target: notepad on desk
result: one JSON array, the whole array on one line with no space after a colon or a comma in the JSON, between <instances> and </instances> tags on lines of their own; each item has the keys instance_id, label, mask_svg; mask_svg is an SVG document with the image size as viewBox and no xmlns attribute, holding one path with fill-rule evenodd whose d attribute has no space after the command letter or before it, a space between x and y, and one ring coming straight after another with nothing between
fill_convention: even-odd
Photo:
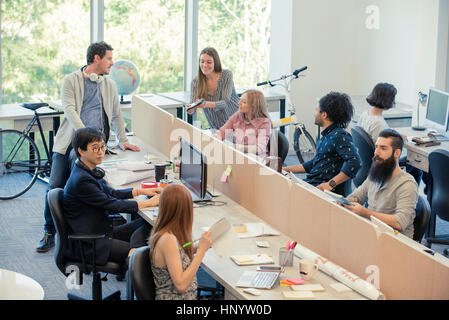
<instances>
[{"instance_id":1,"label":"notepad on desk","mask_svg":"<svg viewBox=\"0 0 449 320\"><path fill-rule=\"evenodd\" d=\"M265 254L253 254L249 255L238 255L230 256L231 260L233 260L236 264L240 266L253 265L274 264L274 262L273 258Z\"/></svg>"},{"instance_id":2,"label":"notepad on desk","mask_svg":"<svg viewBox=\"0 0 449 320\"><path fill-rule=\"evenodd\" d=\"M243 239L245 238L249 238L265 236L276 236L280 235L280 233L272 228L263 223L246 223L244 224L238 225L234 225L234 229L236 232L239 238Z\"/></svg>"}]
</instances>

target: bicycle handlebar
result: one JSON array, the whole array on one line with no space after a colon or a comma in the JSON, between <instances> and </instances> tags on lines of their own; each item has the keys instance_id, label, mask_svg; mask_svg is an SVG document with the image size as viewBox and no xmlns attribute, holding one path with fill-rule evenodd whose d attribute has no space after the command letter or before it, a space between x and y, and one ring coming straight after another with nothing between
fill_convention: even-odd
<instances>
[{"instance_id":1,"label":"bicycle handlebar","mask_svg":"<svg viewBox=\"0 0 449 320\"><path fill-rule=\"evenodd\" d=\"M304 67L296 69L291 73L286 75L281 76L279 79L271 80L269 80L257 83L257 86L260 86L268 84L271 86L274 86L273 82L277 82L277 81L285 79L293 76L296 78L298 78L298 74L304 71L309 67L305 66Z\"/></svg>"}]
</instances>

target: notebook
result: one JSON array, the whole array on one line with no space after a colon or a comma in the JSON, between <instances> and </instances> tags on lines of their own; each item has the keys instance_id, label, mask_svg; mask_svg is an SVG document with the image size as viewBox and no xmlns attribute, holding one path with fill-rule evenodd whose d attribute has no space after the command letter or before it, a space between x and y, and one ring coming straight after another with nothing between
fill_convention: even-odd
<instances>
[{"instance_id":1,"label":"notebook","mask_svg":"<svg viewBox=\"0 0 449 320\"><path fill-rule=\"evenodd\" d=\"M251 255L234 255L229 257L237 264L238 266L254 265L275 264L273 258L265 254L255 254Z\"/></svg>"}]
</instances>

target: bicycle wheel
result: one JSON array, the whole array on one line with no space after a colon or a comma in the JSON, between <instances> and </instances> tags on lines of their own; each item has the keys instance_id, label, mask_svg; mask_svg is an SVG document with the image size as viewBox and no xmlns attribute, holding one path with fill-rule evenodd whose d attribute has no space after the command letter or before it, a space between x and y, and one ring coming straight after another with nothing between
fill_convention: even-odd
<instances>
[{"instance_id":1,"label":"bicycle wheel","mask_svg":"<svg viewBox=\"0 0 449 320\"><path fill-rule=\"evenodd\" d=\"M4 200L15 198L23 194L31 188L37 178L40 166L40 155L35 143L31 138L16 130L0 130L0 199Z\"/></svg>"},{"instance_id":2,"label":"bicycle wheel","mask_svg":"<svg viewBox=\"0 0 449 320\"><path fill-rule=\"evenodd\" d=\"M316 145L314 140L308 131L303 127L302 128L304 133L303 135L300 128L296 128L294 134L294 144L293 142L294 149L300 163L306 162L312 159L316 152Z\"/></svg>"}]
</instances>

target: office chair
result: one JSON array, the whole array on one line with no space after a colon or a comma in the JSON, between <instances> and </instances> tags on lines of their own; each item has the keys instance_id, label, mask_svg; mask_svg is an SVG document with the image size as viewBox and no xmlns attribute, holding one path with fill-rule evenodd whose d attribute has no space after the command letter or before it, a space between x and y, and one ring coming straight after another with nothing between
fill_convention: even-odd
<instances>
[{"instance_id":1,"label":"office chair","mask_svg":"<svg viewBox=\"0 0 449 320\"><path fill-rule=\"evenodd\" d=\"M271 147L272 143L275 149L277 147L277 156L281 158L283 164L287 156L289 148L289 144L288 140L284 134L278 130L273 130L270 140L268 143L268 151L272 150L271 149ZM275 142L273 144L271 139L275 138ZM276 144L277 141L277 145Z\"/></svg>"},{"instance_id":2,"label":"office chair","mask_svg":"<svg viewBox=\"0 0 449 320\"><path fill-rule=\"evenodd\" d=\"M431 209L429 204L426 198L420 195L418 198L418 200L415 211L416 213L415 218L413 223L414 225L414 231L413 240L418 241L416 242L421 242L422 239L429 222Z\"/></svg>"},{"instance_id":3,"label":"office chair","mask_svg":"<svg viewBox=\"0 0 449 320\"><path fill-rule=\"evenodd\" d=\"M440 149L439 149L429 153L429 170L431 177L430 189L428 195L431 211L430 220L426 239L429 249L433 243L449 245L449 240L448 235L435 235L436 216L445 221L449 221L449 173L449 151ZM443 254L448 255L448 249L445 249Z\"/></svg>"},{"instance_id":4,"label":"office chair","mask_svg":"<svg viewBox=\"0 0 449 320\"><path fill-rule=\"evenodd\" d=\"M71 271L75 270L79 270L79 284L82 285L83 279L83 274L93 274L92 291L92 296L93 300L102 300L102 286L100 272L114 274L120 276L125 275L125 263L109 262L102 266L95 265L95 254L94 252L93 263L84 261L82 262L69 260L64 255L64 247L69 239L83 241L88 241L93 243L95 253L95 241L105 237L105 235L70 235L68 231L69 227L64 217L63 202L63 195L64 191L61 187L48 191L47 198L51 214L56 227L56 239L54 259L57 266L64 275L69 276ZM120 290L103 299L105 300L120 300ZM68 300L86 300L76 295L69 293Z\"/></svg>"},{"instance_id":5,"label":"office chair","mask_svg":"<svg viewBox=\"0 0 449 320\"><path fill-rule=\"evenodd\" d=\"M127 279L127 300L134 300L134 296L139 300L155 300L155 286L154 279L151 267L150 257L149 256L150 250L149 246L145 246L136 249L133 253L129 260Z\"/></svg>"},{"instance_id":6,"label":"office chair","mask_svg":"<svg viewBox=\"0 0 449 320\"><path fill-rule=\"evenodd\" d=\"M362 127L358 126L354 126L351 130L351 134L353 139L354 144L357 148L359 154L361 158L361 167L353 179L353 181L356 187L360 186L364 182L367 177L372 163L372 159L374 155L375 150L375 146L372 139L369 135Z\"/></svg>"}]
</instances>

